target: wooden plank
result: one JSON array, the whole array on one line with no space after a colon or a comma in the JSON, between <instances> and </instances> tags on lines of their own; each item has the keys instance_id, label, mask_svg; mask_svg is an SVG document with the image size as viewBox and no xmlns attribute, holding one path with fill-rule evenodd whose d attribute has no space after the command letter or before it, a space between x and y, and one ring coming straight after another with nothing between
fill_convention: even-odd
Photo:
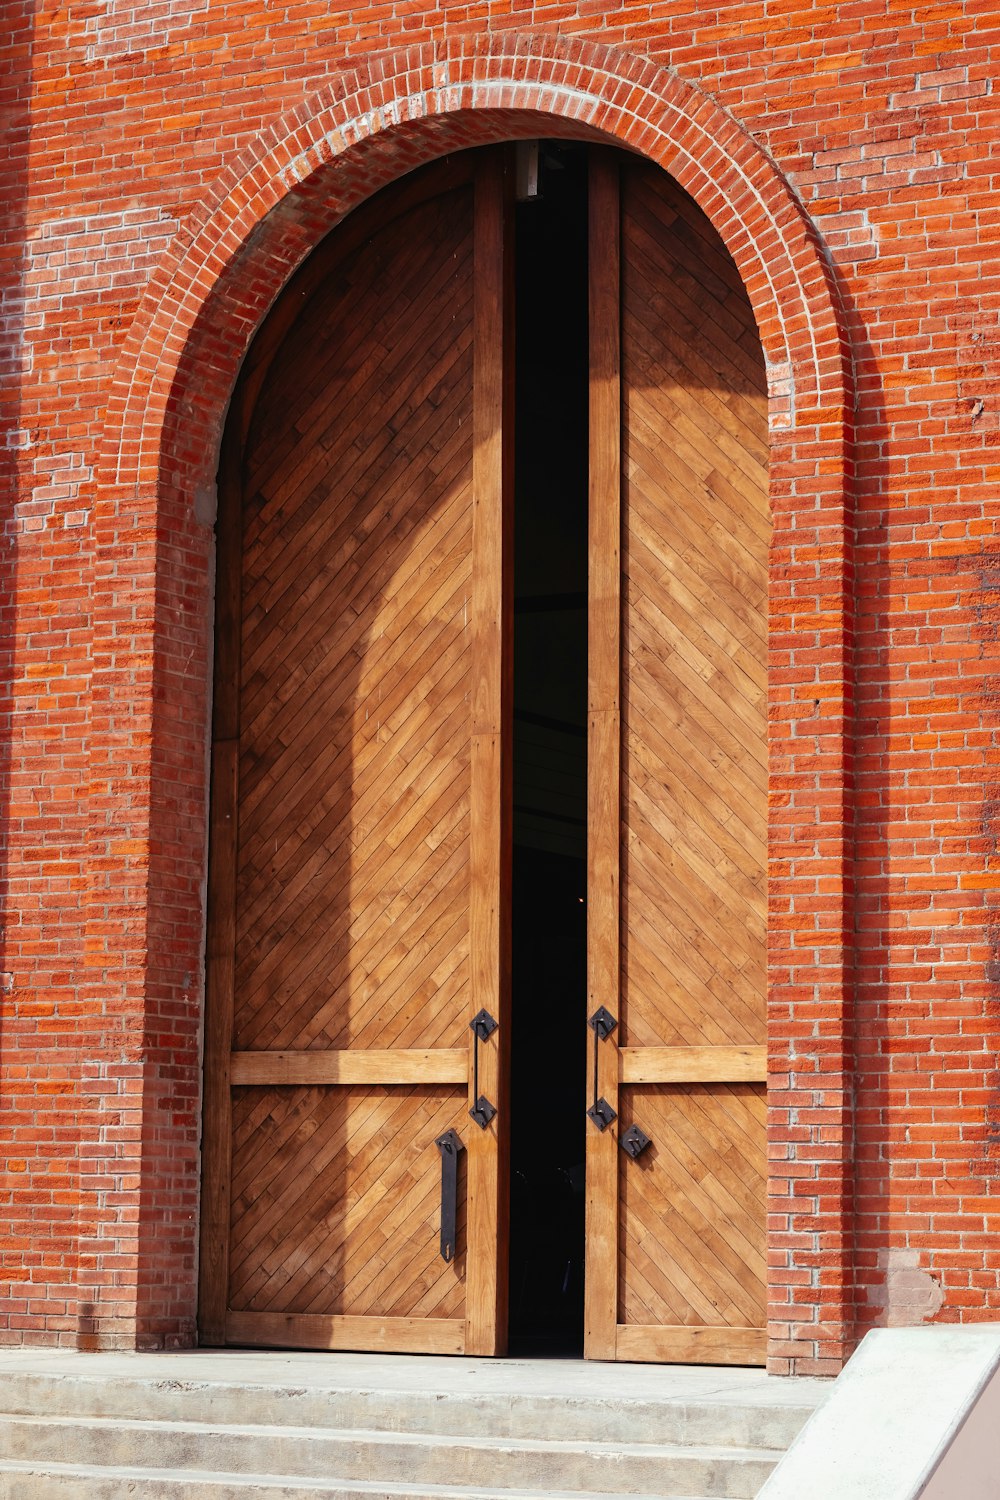
<instances>
[{"instance_id":1,"label":"wooden plank","mask_svg":"<svg viewBox=\"0 0 1000 1500\"><path fill-rule=\"evenodd\" d=\"M637 486L630 519L630 576L661 609L669 608L668 620L673 623L686 641L696 646L700 657L712 666L739 667L740 673L733 673L733 685L740 698L754 704L767 692L766 662L761 660L760 644L767 625L763 598L759 596L752 607L738 614L727 606L716 590L711 559L683 547L675 528L680 507L674 508L668 529L654 504L647 509Z\"/></svg>"},{"instance_id":2,"label":"wooden plank","mask_svg":"<svg viewBox=\"0 0 1000 1500\"><path fill-rule=\"evenodd\" d=\"M460 459L467 463L469 445L457 455L447 512L428 503L421 528L434 547L423 569L420 537L409 535L395 557L381 534L371 537L368 552L382 551L381 590L329 594L329 600L295 601L335 629L345 654L323 656L324 634L318 623L296 666L260 656L261 670L271 677L274 713L253 718L247 727L267 744L282 747L285 737L295 744L306 766L323 760L334 774L349 755L361 753L357 771L377 770L380 745L362 737L356 744L351 720L322 725L304 706L319 690L326 701L348 703L352 690L360 694L391 692L395 699L385 707L386 718L413 710L406 670L415 669L444 628L462 635L463 621L453 598L467 583L469 496ZM290 747L270 753L257 774L248 807L256 816L255 838L263 843L279 829L288 837L288 827L275 815L272 794L286 790L295 812L313 828L318 818L332 813L329 796L319 803L311 799L309 786L287 785L289 774L294 776L295 760ZM424 476L430 503L452 480L449 476ZM399 571L399 596L385 594L386 583ZM455 402L453 419L464 423L468 413ZM411 600L410 578L415 580L423 597ZM308 577L321 576L321 569L311 566Z\"/></svg>"},{"instance_id":3,"label":"wooden plank","mask_svg":"<svg viewBox=\"0 0 1000 1500\"><path fill-rule=\"evenodd\" d=\"M373 1318L316 1314L229 1312L226 1321L226 1340L229 1344L267 1347L414 1353L457 1355L465 1353L464 1320L452 1318L443 1319L402 1317Z\"/></svg>"},{"instance_id":4,"label":"wooden plank","mask_svg":"<svg viewBox=\"0 0 1000 1500\"><path fill-rule=\"evenodd\" d=\"M468 395L472 337L460 324L468 311L466 298L446 325L450 340L440 335L428 345L415 338L414 358L425 363L441 352L435 371L445 399L436 405L427 401L426 382L414 381L412 393L402 392L390 403L383 388L374 388L353 432L330 434L326 444L315 443L302 459L301 495L284 497L260 491L256 469L252 477L257 488L254 543L248 546L248 557L253 564L266 536L280 550L283 566L276 576L267 570L265 555L254 569L247 598L247 646L256 659L281 661L293 655L308 636L314 616L290 617L290 640L274 629L274 612L287 613L299 587L307 604L316 602L323 581L311 576L316 545L322 546L326 577L338 577L338 591L365 600L384 574L386 551L419 540L421 511L412 512L412 497L406 489L410 451L420 452L436 473L449 469L457 453L465 452L470 434L454 426L453 391ZM404 428L407 446L388 450L376 464L364 451L377 432L380 417ZM361 528L352 497L375 489L384 498L378 513ZM252 713L267 709L265 675L250 687ZM382 373L388 381L403 374L387 356L382 357ZM373 522L381 533L375 554L371 549ZM327 397L347 397L339 381ZM292 526L297 511L303 512L299 528Z\"/></svg>"},{"instance_id":5,"label":"wooden plank","mask_svg":"<svg viewBox=\"0 0 1000 1500\"><path fill-rule=\"evenodd\" d=\"M231 1053L230 1076L233 1085L323 1085L466 1083L468 1075L467 1049L368 1049L308 1051L244 1051Z\"/></svg>"},{"instance_id":6,"label":"wooden plank","mask_svg":"<svg viewBox=\"0 0 1000 1500\"><path fill-rule=\"evenodd\" d=\"M355 528L349 545L332 528L338 512L312 537L310 550L322 549L322 566L308 556L299 561L282 547L281 576L289 579L289 593L270 602L262 612L272 629L275 615L289 614L288 629L273 640L247 641L247 655L251 668L245 692L244 718L247 726L261 733L280 716L305 749L318 738L319 730L297 690L307 687L316 667L315 654L324 641L322 624L335 609L339 633L337 654L323 663L324 679L331 692L361 668L374 678L395 664L402 645L393 633L371 640L369 630L372 613L382 603L386 577L397 576L402 596L394 603L396 612L416 629L434 628L434 617L403 610L410 596L427 588L429 566L443 573L442 584L451 589L457 552L467 555L468 499L466 486L469 445L466 402L457 400L458 391L446 389L438 393L441 408L406 434L413 450L447 426L452 427L445 450L431 448L422 454L426 463L433 452L438 465L422 478L433 499L447 491L448 514L427 527L427 512L412 503L413 474L402 464L376 478L382 524L364 531L352 504L344 507L343 524ZM282 776L282 760L275 756L255 783L258 800ZM323 476L330 456L320 453L312 478L318 487L337 476ZM275 568L266 552L253 565L266 575ZM382 412L387 424L395 420L395 414L383 404Z\"/></svg>"},{"instance_id":7,"label":"wooden plank","mask_svg":"<svg viewBox=\"0 0 1000 1500\"><path fill-rule=\"evenodd\" d=\"M472 1012L485 1008L499 1023L499 1030L479 1048L479 1089L499 1111L485 1131L473 1124L466 1135L468 1153L467 1354L489 1355L503 1352L506 1340L508 1204L508 1084L512 806L512 656L511 351L512 325L511 188L506 153L498 149L484 155L476 172L474 276L475 280L473 425L472 654L470 689L472 723L470 838L470 947ZM475 1102L474 1038L470 1032L469 1086L471 1107Z\"/></svg>"},{"instance_id":8,"label":"wooden plank","mask_svg":"<svg viewBox=\"0 0 1000 1500\"><path fill-rule=\"evenodd\" d=\"M766 1274L765 1234L760 1211L760 1201L767 1177L763 1106L752 1120L751 1134L735 1124L720 1101L733 1089L764 1105L761 1085L745 1084L679 1087L666 1115L664 1138L673 1156L718 1206L724 1239L732 1246L740 1245L744 1265L737 1274L762 1311L762 1289Z\"/></svg>"},{"instance_id":9,"label":"wooden plank","mask_svg":"<svg viewBox=\"0 0 1000 1500\"><path fill-rule=\"evenodd\" d=\"M635 1211L630 1205L623 1216L626 1222L634 1220L636 1231L628 1246L628 1261L621 1279L619 1302L619 1324L675 1324L683 1321L687 1325L740 1325L742 1321L712 1278L691 1275L691 1258L687 1252L685 1226L676 1224L671 1217L659 1220L648 1212L648 1205L641 1203ZM627 1194L628 1175L623 1183Z\"/></svg>"},{"instance_id":10,"label":"wooden plank","mask_svg":"<svg viewBox=\"0 0 1000 1500\"><path fill-rule=\"evenodd\" d=\"M626 1084L708 1082L750 1082L767 1081L767 1050L765 1046L742 1046L632 1047L620 1048L621 1083Z\"/></svg>"},{"instance_id":11,"label":"wooden plank","mask_svg":"<svg viewBox=\"0 0 1000 1500\"><path fill-rule=\"evenodd\" d=\"M315 447L336 447L336 434L369 424L387 390L395 394L401 382L404 402L427 376L427 363L421 364L420 354L430 343L436 360L441 357L440 329L449 323L452 309L463 314L468 288L461 278L451 281L452 306L442 311L440 304L450 279L471 250L454 231L465 227L467 195L461 193L447 203L449 226L442 232L442 202L400 224L396 248L387 253L385 232L374 255L371 240L324 290L323 306L315 309L318 327L325 319L335 340L332 349L326 340L309 350L292 371L287 348L281 352L287 368L270 381L270 406L262 402L254 425L255 479L261 497L293 514L308 497L301 484L312 465ZM287 426L281 422L281 386L291 372L305 405L292 429L292 446L274 442L275 431L284 435ZM396 456L382 449L354 450L341 446L340 452L358 466L353 477L342 469L334 476L340 485L364 488L353 481ZM373 328L352 315L364 311L365 298L380 278L379 323ZM393 374L392 384L384 388L377 379L380 367ZM342 404L345 426L329 398L335 390ZM439 254L445 237L450 237L448 261ZM346 371L336 358L339 351L351 357ZM403 314L403 328L385 329L383 316L394 326ZM397 254L402 243L409 247L407 256ZM432 314L435 302L438 306L437 324Z\"/></svg>"},{"instance_id":12,"label":"wooden plank","mask_svg":"<svg viewBox=\"0 0 1000 1500\"><path fill-rule=\"evenodd\" d=\"M331 766L322 756L297 780L313 784L313 800L322 822L292 823L268 860L266 848L250 873L253 888L260 890L260 904L268 903L257 927L257 902L246 915L255 922L258 943L273 921L280 921L282 932L294 932L294 963L301 964L321 931L326 939L340 941L345 923L354 923L359 895L376 912L371 896L382 888L373 871L366 871L363 886L356 881L371 850L385 857L395 849L404 821L418 814L422 773L449 766L452 776L462 764L463 725L456 716L466 715L463 650L454 661L448 655L443 680L437 670L435 693L425 690L416 740L409 745L410 720L401 732L392 717L379 728L380 739L373 749L371 795L380 799L373 810L363 795L365 782L357 763L366 756L360 724L354 737L355 753L345 748L342 762ZM421 656L416 672L407 667L404 702L413 705L421 700L420 664L426 672L430 657ZM348 863L342 889L351 891L351 902L339 901L331 914L326 894L336 870ZM268 942L258 965L257 954L250 955L249 979L265 973L278 962L275 945ZM274 860L291 861L290 877L282 882L280 903L273 900ZM461 603L449 629L461 633ZM408 761L410 769L405 785L400 786L399 768ZM303 948L299 924L314 935ZM395 691L391 672L384 685L385 695ZM367 820L376 815L385 819L380 829ZM292 974L287 960L280 964L284 975ZM360 778L361 790L351 796ZM295 766L288 772L295 781ZM307 904L297 903L300 893Z\"/></svg>"},{"instance_id":13,"label":"wooden plank","mask_svg":"<svg viewBox=\"0 0 1000 1500\"><path fill-rule=\"evenodd\" d=\"M620 948L620 794L621 408L619 288L619 185L617 164L610 152L594 149L590 155L588 221L590 370L589 375L588 795L587 958L589 1015L602 1005L619 1016ZM617 1316L618 1146L614 1127L601 1133L588 1121L586 1164L585 1356L591 1358L614 1359ZM614 1034L598 1046L598 1092L617 1110L617 1040ZM592 1032L588 1030L588 1102L592 1088Z\"/></svg>"},{"instance_id":14,"label":"wooden plank","mask_svg":"<svg viewBox=\"0 0 1000 1500\"><path fill-rule=\"evenodd\" d=\"M762 1328L648 1325L619 1325L617 1332L616 1353L619 1360L640 1362L763 1365L766 1357L766 1330Z\"/></svg>"}]
</instances>

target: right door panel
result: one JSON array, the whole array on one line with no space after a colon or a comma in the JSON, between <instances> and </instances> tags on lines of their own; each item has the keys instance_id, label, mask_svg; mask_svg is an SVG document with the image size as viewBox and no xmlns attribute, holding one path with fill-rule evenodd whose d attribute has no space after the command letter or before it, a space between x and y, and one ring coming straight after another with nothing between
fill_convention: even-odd
<instances>
[{"instance_id":1,"label":"right door panel","mask_svg":"<svg viewBox=\"0 0 1000 1500\"><path fill-rule=\"evenodd\" d=\"M592 616L604 621L605 661L592 635L591 730L592 811L603 787L603 811L592 825L590 915L591 1005L608 1007L618 1024L605 1041L594 1038L600 1092L618 1116L604 1132L590 1125L587 1353L603 1358L762 1363L765 1334L766 601L768 541L767 410L763 356L748 299L728 252L692 200L658 169L628 162L617 173L606 160L595 163L591 253L592 379L603 396L592 402L592 460L605 480L592 485ZM620 538L619 598L608 602L607 554L610 535ZM609 400L608 347L617 346L619 401ZM622 1147L633 1125L651 1140L633 1160ZM620 492L615 496L606 453L620 443ZM600 246L614 197L618 244ZM602 296L594 282L618 275L620 297ZM608 786L618 798L617 819L608 817ZM608 637L617 630L617 682Z\"/></svg>"}]
</instances>

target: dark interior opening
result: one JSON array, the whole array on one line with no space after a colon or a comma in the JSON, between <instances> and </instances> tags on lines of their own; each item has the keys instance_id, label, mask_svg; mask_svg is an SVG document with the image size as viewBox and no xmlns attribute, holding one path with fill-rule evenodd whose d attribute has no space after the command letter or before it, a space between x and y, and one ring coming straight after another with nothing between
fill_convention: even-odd
<instances>
[{"instance_id":1,"label":"dark interior opening","mask_svg":"<svg viewBox=\"0 0 1000 1500\"><path fill-rule=\"evenodd\" d=\"M514 787L510 1301L510 1352L580 1354L583 1350L586 952L587 499L588 463L587 156L582 146L542 142L538 154L538 195L518 203L516 215L514 686Z\"/></svg>"}]
</instances>

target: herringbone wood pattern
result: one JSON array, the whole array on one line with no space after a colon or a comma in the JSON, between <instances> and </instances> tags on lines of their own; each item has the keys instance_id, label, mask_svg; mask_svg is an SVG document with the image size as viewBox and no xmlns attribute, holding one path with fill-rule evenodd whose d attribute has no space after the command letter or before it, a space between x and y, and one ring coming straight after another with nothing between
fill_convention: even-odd
<instances>
[{"instance_id":1,"label":"herringbone wood pattern","mask_svg":"<svg viewBox=\"0 0 1000 1500\"><path fill-rule=\"evenodd\" d=\"M464 1256L446 1264L439 1256L441 1155L433 1142L443 1131L465 1125L465 1088L417 1087L369 1088L259 1088L234 1091L233 1213L231 1247L231 1303L232 1309L388 1317L461 1317L464 1309ZM464 1194L460 1194L459 1246L464 1246Z\"/></svg>"},{"instance_id":2,"label":"herringbone wood pattern","mask_svg":"<svg viewBox=\"0 0 1000 1500\"><path fill-rule=\"evenodd\" d=\"M622 1130L637 1120L654 1143L622 1173L620 1207L623 1232L620 1240L621 1322L645 1325L762 1327L765 1319L766 1267L761 1227L766 1175L765 1100L759 1084L687 1086L658 1085L629 1088L623 1096Z\"/></svg>"},{"instance_id":3,"label":"herringbone wood pattern","mask_svg":"<svg viewBox=\"0 0 1000 1500\"><path fill-rule=\"evenodd\" d=\"M473 207L471 186L421 203L377 231L333 270L278 349L254 411L245 459L234 1040L238 1052L466 1047L469 1010L470 585L471 557ZM404 1318L463 1317L464 1255L446 1266L439 1256L440 1160L434 1137L463 1122L465 1089L442 1086L250 1087L234 1089L229 1305L233 1310Z\"/></svg>"}]
</instances>

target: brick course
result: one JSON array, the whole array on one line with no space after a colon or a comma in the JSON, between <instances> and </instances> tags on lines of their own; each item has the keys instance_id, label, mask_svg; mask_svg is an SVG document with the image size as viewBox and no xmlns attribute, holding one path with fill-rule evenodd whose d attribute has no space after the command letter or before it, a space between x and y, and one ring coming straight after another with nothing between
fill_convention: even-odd
<instances>
[{"instance_id":1,"label":"brick course","mask_svg":"<svg viewBox=\"0 0 1000 1500\"><path fill-rule=\"evenodd\" d=\"M98 0L60 8L5 0L0 97L4 110L0 447L5 545L0 560L0 701L5 751L2 823L8 912L0 971L0 1061L7 1149L0 1180L10 1232L0 1242L0 1338L86 1347L186 1344L194 1337L213 480L228 393L259 318L316 239L374 188L448 148L537 133L609 138L657 159L698 199L732 250L758 317L772 390L772 788L770 961L772 1369L833 1371L870 1323L996 1317L999 1249L991 1203L1000 1129L996 722L1000 571L993 500L1000 440L998 125L992 89L1000 38L991 6L874 4L503 3L325 6L207 0Z\"/></svg>"}]
</instances>

